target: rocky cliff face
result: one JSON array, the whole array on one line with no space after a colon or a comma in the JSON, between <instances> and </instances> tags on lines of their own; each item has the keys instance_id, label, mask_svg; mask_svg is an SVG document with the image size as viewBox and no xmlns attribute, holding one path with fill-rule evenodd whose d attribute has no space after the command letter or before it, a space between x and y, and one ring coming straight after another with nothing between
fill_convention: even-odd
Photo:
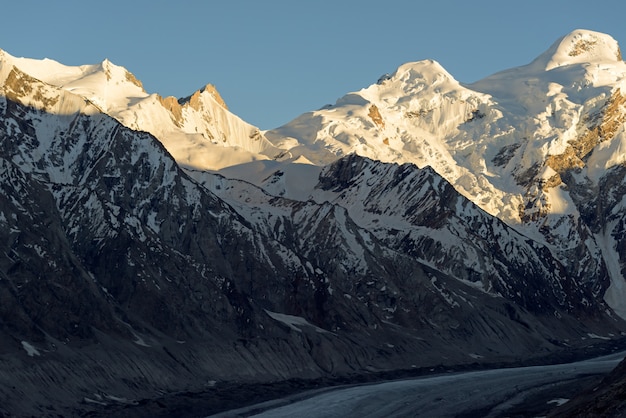
<instances>
[{"instance_id":1,"label":"rocky cliff face","mask_svg":"<svg viewBox=\"0 0 626 418\"><path fill-rule=\"evenodd\" d=\"M295 156L296 146L272 161L258 152L280 148L226 111L210 88L176 102L149 96L128 72L109 63L73 69L47 62L65 76L54 78L33 63L0 54L0 330L0 413L42 415L70 415L183 390L198 391L227 382L252 382L348 375L413 368L532 359L591 344L598 338L617 338L625 329L617 311L624 260L624 170L620 164L582 176L576 164L556 172L580 212L538 215L549 234L571 238L568 248L523 232L532 230L502 221L471 201L434 168L384 162L356 155L343 156L319 167L280 162ZM233 131L223 131L228 143L258 157L267 174L252 182L228 178L192 164L179 150L191 148L196 129L223 130L216 111L232 124ZM623 137L617 134L577 157L589 167L600 167ZM361 111L378 130L394 125L386 107L367 105ZM466 97L469 117L462 123L479 123L488 113L475 95ZM510 144L493 156L499 165L509 165L523 145ZM416 107L414 118L428 117L431 125L442 121L439 109L424 117ZM612 119L604 110L593 126L607 126ZM102 82L116 92L106 100L99 96ZM327 153L327 149L306 154L311 158ZM448 78L435 77L433 82L452 83ZM556 179L540 190L555 189Z\"/></svg>"}]
</instances>

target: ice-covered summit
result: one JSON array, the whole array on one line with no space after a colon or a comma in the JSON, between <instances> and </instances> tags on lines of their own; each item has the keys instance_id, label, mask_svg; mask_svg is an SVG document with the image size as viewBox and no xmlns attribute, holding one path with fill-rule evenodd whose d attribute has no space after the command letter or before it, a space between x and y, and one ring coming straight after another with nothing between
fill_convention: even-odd
<instances>
[{"instance_id":1,"label":"ice-covered summit","mask_svg":"<svg viewBox=\"0 0 626 418\"><path fill-rule=\"evenodd\" d=\"M620 49L616 40L609 35L603 33L586 30L578 29L559 39L545 52L538 57L533 64L540 65L547 71L559 67L573 64L610 62L622 61Z\"/></svg>"}]
</instances>

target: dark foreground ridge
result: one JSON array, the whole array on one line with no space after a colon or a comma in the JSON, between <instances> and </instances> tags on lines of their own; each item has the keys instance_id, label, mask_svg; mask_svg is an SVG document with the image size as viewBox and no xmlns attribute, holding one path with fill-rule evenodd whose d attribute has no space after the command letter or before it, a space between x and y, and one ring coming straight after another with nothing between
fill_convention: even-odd
<instances>
[{"instance_id":1,"label":"dark foreground ridge","mask_svg":"<svg viewBox=\"0 0 626 418\"><path fill-rule=\"evenodd\" d=\"M580 392L569 402L551 412L549 416L551 418L592 417L622 417L626 416L626 361L622 361L615 369L596 384L587 386L584 390Z\"/></svg>"}]
</instances>

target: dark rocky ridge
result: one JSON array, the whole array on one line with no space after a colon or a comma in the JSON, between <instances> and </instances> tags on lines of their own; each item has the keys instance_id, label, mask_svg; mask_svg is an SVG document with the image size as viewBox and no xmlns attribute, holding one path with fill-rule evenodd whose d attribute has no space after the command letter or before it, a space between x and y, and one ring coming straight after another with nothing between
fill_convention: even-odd
<instances>
[{"instance_id":1,"label":"dark rocky ridge","mask_svg":"<svg viewBox=\"0 0 626 418\"><path fill-rule=\"evenodd\" d=\"M600 382L590 386L585 390L579 393L572 399L549 414L550 418L563 417L591 417L618 418L626 415L626 361L622 361L615 369Z\"/></svg>"}]
</instances>

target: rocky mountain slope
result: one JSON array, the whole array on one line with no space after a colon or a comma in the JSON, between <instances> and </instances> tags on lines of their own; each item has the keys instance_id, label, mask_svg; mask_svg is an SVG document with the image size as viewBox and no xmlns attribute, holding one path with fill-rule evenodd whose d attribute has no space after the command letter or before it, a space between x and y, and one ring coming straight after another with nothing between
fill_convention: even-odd
<instances>
[{"instance_id":1,"label":"rocky mountain slope","mask_svg":"<svg viewBox=\"0 0 626 418\"><path fill-rule=\"evenodd\" d=\"M527 67L495 75L472 86L462 86L434 62L411 63L362 92L350 94L333 106L303 116L275 131L264 133L231 114L211 86L179 100L146 93L132 73L107 61L93 66L67 67L55 62L16 58L0 51L0 296L0 413L42 415L75 414L183 391L215 390L224 382L259 382L454 365L527 361L620 337L625 330L622 304L626 247L625 220L626 169L623 162L623 107L619 94L622 63L610 37L577 30ZM516 79L527 103L497 88ZM560 122L542 116L541 106L553 106ZM569 84L575 74L583 80L578 88ZM543 70L534 88L525 83Z\"/></svg>"}]
</instances>

